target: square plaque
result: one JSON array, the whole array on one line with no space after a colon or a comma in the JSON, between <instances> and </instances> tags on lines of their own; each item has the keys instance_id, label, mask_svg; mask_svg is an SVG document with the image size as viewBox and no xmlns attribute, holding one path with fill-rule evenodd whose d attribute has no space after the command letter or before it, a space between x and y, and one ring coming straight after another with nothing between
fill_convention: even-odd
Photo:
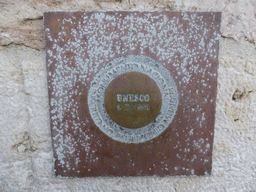
<instances>
[{"instance_id":1,"label":"square plaque","mask_svg":"<svg viewBox=\"0 0 256 192\"><path fill-rule=\"evenodd\" d=\"M211 175L215 112L218 60L218 44L221 13L217 12L96 12L44 12L45 37L46 41L46 60L48 75L48 80L52 142L56 175L74 177L97 176L148 176L155 175L159 176L180 175Z\"/></svg>"}]
</instances>

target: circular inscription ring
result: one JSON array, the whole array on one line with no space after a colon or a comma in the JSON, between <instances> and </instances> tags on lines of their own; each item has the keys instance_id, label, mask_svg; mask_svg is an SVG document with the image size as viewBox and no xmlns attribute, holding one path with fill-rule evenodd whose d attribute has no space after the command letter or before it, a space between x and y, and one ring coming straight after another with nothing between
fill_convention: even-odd
<instances>
[{"instance_id":1,"label":"circular inscription ring","mask_svg":"<svg viewBox=\"0 0 256 192\"><path fill-rule=\"evenodd\" d=\"M169 125L172 121L177 110L178 104L178 94L177 87L168 70L159 63L148 57L140 55L128 55L113 60L103 67L96 75L91 83L88 95L88 101L89 111L92 118L101 131L102 131L112 139L125 143L141 143L152 139L160 135ZM148 76L154 81L160 90L162 99L160 111L154 120L144 126L136 128L130 128L119 125L113 120L107 112L105 105L105 96L106 90L112 81L119 76L131 72L137 72ZM143 95L144 99L147 100L147 95Z\"/></svg>"}]
</instances>

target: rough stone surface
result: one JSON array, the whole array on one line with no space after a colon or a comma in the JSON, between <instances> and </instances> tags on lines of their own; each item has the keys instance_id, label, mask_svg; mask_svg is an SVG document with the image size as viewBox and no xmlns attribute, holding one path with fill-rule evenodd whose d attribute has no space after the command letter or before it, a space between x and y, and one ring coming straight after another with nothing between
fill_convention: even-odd
<instances>
[{"instance_id":1,"label":"rough stone surface","mask_svg":"<svg viewBox=\"0 0 256 192\"><path fill-rule=\"evenodd\" d=\"M255 25L256 4L254 0L205 1L179 0L175 1L159 0L136 1L132 0L103 0L87 1L25 0L6 0L0 2L0 120L0 191L117 191L256 191L256 185L256 66ZM206 177L143 177L85 178L81 179L73 178L54 178L53 173L52 151L50 136L48 99L47 95L45 57L43 38L43 23L42 16L43 12L52 10L139 10L144 11L148 10L193 11L223 11L222 18L221 32L223 37L220 42L220 63L218 81L218 87L212 176Z\"/></svg>"},{"instance_id":2,"label":"rough stone surface","mask_svg":"<svg viewBox=\"0 0 256 192\"><path fill-rule=\"evenodd\" d=\"M178 11L219 11L223 13L222 18L222 23L221 32L222 36L234 39L239 42L247 41L255 45L256 45L256 0L218 0L214 1L208 0L204 1L200 0L146 0L142 1L138 0L92 0L84 1L80 0L76 1L68 0L61 1L53 0L8 0L4 1L0 1L0 45L7 45L12 43L17 44L23 44L35 49L44 49L43 34L43 11L78 11L101 10L118 10L133 11L137 10L142 11L155 11L159 10Z\"/></svg>"}]
</instances>

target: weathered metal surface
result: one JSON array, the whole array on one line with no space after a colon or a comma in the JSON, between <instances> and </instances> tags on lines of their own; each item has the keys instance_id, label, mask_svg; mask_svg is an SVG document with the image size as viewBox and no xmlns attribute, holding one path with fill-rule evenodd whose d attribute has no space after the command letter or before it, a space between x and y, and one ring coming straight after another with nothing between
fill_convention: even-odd
<instances>
[{"instance_id":1,"label":"weathered metal surface","mask_svg":"<svg viewBox=\"0 0 256 192\"><path fill-rule=\"evenodd\" d=\"M161 176L174 175L209 175L211 170L217 79L218 59L218 46L219 30L221 14L209 12L199 13L191 12L187 13L177 12L46 12L44 16L46 45L46 60L47 64L52 141L54 154L56 175L80 177L87 176L138 176L157 175ZM114 72L120 65L134 67L138 68L121 70L113 76ZM104 82L107 73L112 80ZM127 110L121 106L129 103ZM98 88L103 85L103 92ZM137 99L143 94L141 101ZM144 69L149 66L149 70Z\"/></svg>"}]
</instances>

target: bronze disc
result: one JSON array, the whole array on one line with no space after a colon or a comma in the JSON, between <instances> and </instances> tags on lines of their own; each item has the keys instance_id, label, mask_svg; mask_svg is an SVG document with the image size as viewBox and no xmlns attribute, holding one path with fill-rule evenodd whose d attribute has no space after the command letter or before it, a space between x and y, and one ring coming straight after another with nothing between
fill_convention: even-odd
<instances>
[{"instance_id":1,"label":"bronze disc","mask_svg":"<svg viewBox=\"0 0 256 192\"><path fill-rule=\"evenodd\" d=\"M149 76L139 72L128 72L123 74L116 77L109 85L106 90L105 95L105 107L110 117L118 124L124 127L129 128L139 128L144 126L148 124L154 120L160 112L162 104L162 98L161 93L155 81L149 77Z\"/></svg>"}]
</instances>

